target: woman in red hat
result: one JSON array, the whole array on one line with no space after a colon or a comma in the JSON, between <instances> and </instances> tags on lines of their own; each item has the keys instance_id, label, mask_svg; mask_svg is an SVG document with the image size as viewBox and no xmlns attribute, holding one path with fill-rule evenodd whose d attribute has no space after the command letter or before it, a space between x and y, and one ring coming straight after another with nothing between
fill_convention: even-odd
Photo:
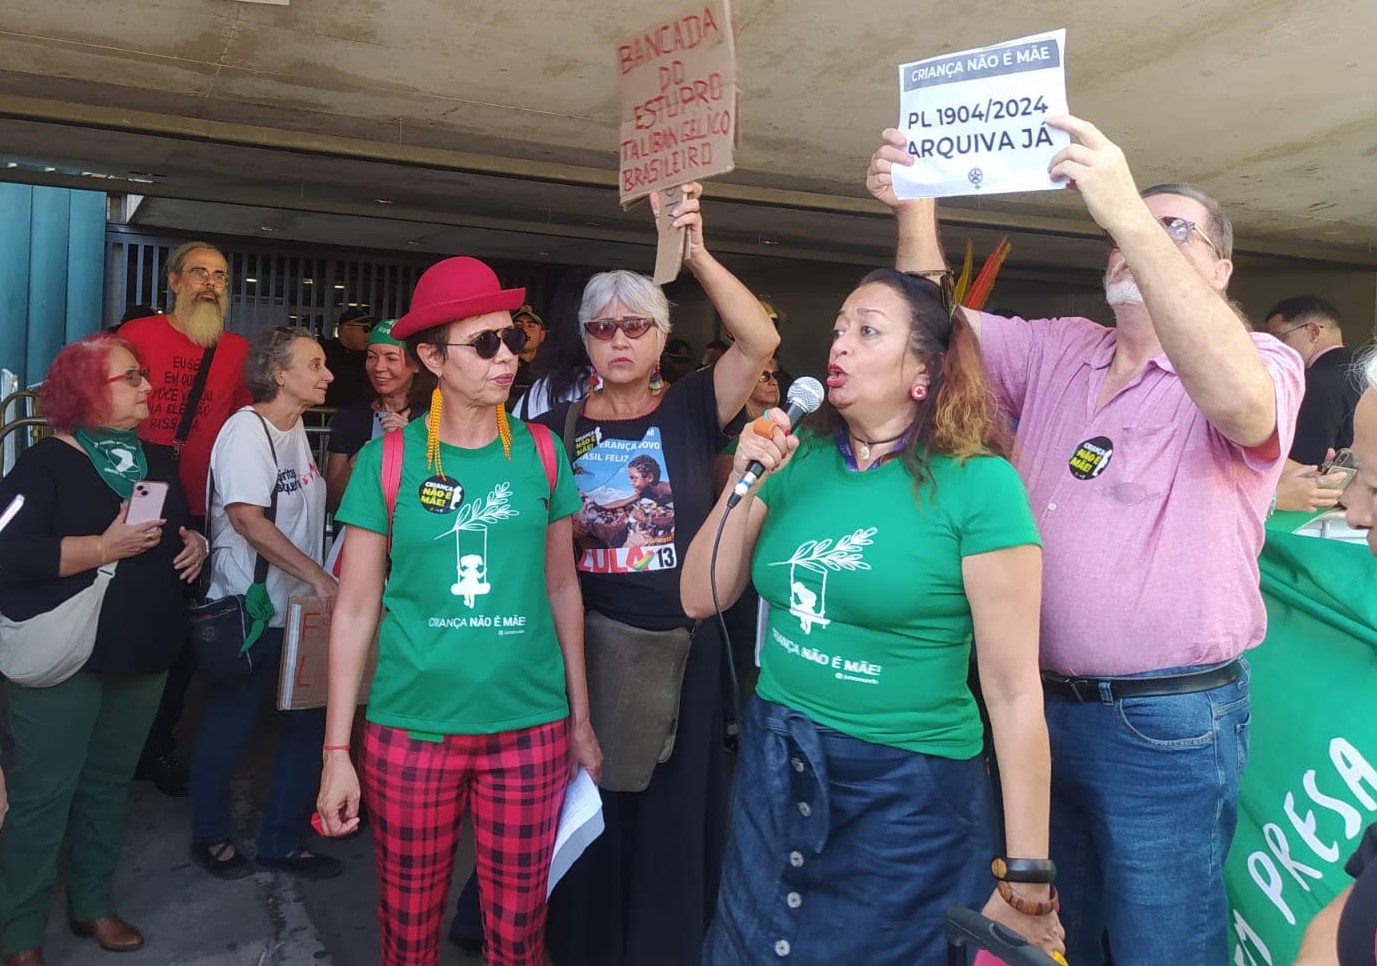
<instances>
[{"instance_id":1,"label":"woman in red hat","mask_svg":"<svg viewBox=\"0 0 1377 966\"><path fill-rule=\"evenodd\" d=\"M727 779L725 774L723 647L713 620L695 626L680 604L681 560L715 500L712 467L725 441L722 429L739 414L780 340L757 297L706 250L698 205L702 186L689 184L674 216L690 242L685 263L737 339L712 369L693 373L667 385L658 368L670 329L668 300L650 278L622 270L595 275L584 291L578 319L594 372L586 399L557 406L542 418L577 456L575 470L583 505L574 518L579 575L590 620L640 640L649 632L693 633L679 691L678 717L668 757L653 766L646 785L603 781L605 830L559 884L551 900L549 943L556 966L698 966L704 933L712 915L726 834ZM626 738L601 721L599 738L609 749ZM590 676L590 687L609 685ZM638 730L633 721L618 730Z\"/></svg>"},{"instance_id":2,"label":"woman in red hat","mask_svg":"<svg viewBox=\"0 0 1377 966\"><path fill-rule=\"evenodd\" d=\"M410 310L391 330L437 379L428 416L363 447L336 518L349 526L340 591L331 631L329 697L319 809L326 834L347 834L357 828L360 783L349 755L351 726L365 666L376 631L377 663L369 697L361 764L380 881L381 963L393 966L437 963L441 920L463 813L471 804L490 964L534 966L542 962L547 880L560 803L576 766L599 775L601 755L590 725L583 662L583 611L573 554L572 512L580 505L568 464L556 455L548 431L508 421L504 407L526 337L510 316L524 301L524 289L502 289L490 268L474 258L441 261L418 280Z\"/></svg>"}]
</instances>

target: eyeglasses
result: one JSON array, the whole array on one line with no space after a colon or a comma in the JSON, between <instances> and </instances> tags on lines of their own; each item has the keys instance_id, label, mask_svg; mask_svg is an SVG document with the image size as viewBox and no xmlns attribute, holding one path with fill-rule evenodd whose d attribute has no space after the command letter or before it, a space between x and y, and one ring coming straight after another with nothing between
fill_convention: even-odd
<instances>
[{"instance_id":1,"label":"eyeglasses","mask_svg":"<svg viewBox=\"0 0 1377 966\"><path fill-rule=\"evenodd\" d=\"M1304 322L1290 328L1274 334L1274 337L1283 341L1286 336L1294 332L1305 328L1310 325L1310 322Z\"/></svg>"},{"instance_id":2,"label":"eyeglasses","mask_svg":"<svg viewBox=\"0 0 1377 966\"><path fill-rule=\"evenodd\" d=\"M1184 245L1188 240L1192 232L1196 233L1210 248L1217 258L1222 258L1223 254L1213 240L1194 222L1184 218L1169 216L1162 216L1158 220L1172 240L1178 245ZM1112 236L1106 233L1105 237L1111 249L1117 249L1119 246Z\"/></svg>"},{"instance_id":3,"label":"eyeglasses","mask_svg":"<svg viewBox=\"0 0 1377 966\"><path fill-rule=\"evenodd\" d=\"M150 370L146 369L130 369L114 376L107 377L106 384L112 384L119 381L123 381L130 386L137 388L141 385L143 381L149 379L150 375Z\"/></svg>"},{"instance_id":4,"label":"eyeglasses","mask_svg":"<svg viewBox=\"0 0 1377 966\"><path fill-rule=\"evenodd\" d=\"M527 333L520 327L515 325L501 330L486 330L479 333L470 343L443 343L447 346L473 348L480 359L491 360L496 356L501 346L505 345L512 354L519 354L526 346L528 339Z\"/></svg>"},{"instance_id":5,"label":"eyeglasses","mask_svg":"<svg viewBox=\"0 0 1377 966\"><path fill-rule=\"evenodd\" d=\"M211 271L199 266L185 270L185 274L189 275L197 284L203 284L208 280L213 280L217 286L227 286L230 276L226 271L221 270Z\"/></svg>"},{"instance_id":6,"label":"eyeglasses","mask_svg":"<svg viewBox=\"0 0 1377 966\"><path fill-rule=\"evenodd\" d=\"M584 326L586 332L600 341L609 341L613 339L616 331L620 329L628 338L637 339L645 335L655 324L654 319L631 316L618 319L607 318L590 320Z\"/></svg>"},{"instance_id":7,"label":"eyeglasses","mask_svg":"<svg viewBox=\"0 0 1377 966\"><path fill-rule=\"evenodd\" d=\"M777 381L778 377L776 372L764 371L759 377L759 382L763 384Z\"/></svg>"}]
</instances>

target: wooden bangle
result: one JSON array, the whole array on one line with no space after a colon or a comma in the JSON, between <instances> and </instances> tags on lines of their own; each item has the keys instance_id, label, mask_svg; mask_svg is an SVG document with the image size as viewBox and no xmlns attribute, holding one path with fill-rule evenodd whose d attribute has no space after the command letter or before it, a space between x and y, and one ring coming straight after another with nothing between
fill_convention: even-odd
<instances>
[{"instance_id":1,"label":"wooden bangle","mask_svg":"<svg viewBox=\"0 0 1377 966\"><path fill-rule=\"evenodd\" d=\"M1048 900L1035 900L1022 896L1015 891L1009 883L1000 879L997 883L997 890L1002 899L1015 910L1023 914L1036 917L1043 916L1053 912L1059 912L1060 907L1058 894L1054 886L1050 886L1050 894Z\"/></svg>"}]
</instances>

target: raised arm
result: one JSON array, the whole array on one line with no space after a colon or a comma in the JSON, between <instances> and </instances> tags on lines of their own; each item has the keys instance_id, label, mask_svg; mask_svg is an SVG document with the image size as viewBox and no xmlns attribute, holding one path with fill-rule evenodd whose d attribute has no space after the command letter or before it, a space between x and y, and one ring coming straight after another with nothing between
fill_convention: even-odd
<instances>
[{"instance_id":1,"label":"raised arm","mask_svg":"<svg viewBox=\"0 0 1377 966\"><path fill-rule=\"evenodd\" d=\"M1257 448L1272 441L1277 429L1276 388L1247 330L1223 294L1233 263L1220 255L1208 268L1209 281L1167 234L1140 196L1121 149L1090 123L1074 117L1048 118L1049 125L1069 132L1073 142L1054 157L1048 170L1055 179L1071 181L1084 198L1091 218L1113 238L1137 282L1157 337L1191 399L1222 435L1242 447Z\"/></svg>"},{"instance_id":2,"label":"raised arm","mask_svg":"<svg viewBox=\"0 0 1377 966\"><path fill-rule=\"evenodd\" d=\"M893 127L883 131L881 145L872 157L866 179L866 186L873 196L894 211L899 228L895 267L901 271L917 272L942 270L947 267L937 228L935 198L899 200L894 192L892 173L894 165L912 165L915 159L906 150L907 140L903 133Z\"/></svg>"},{"instance_id":3,"label":"raised arm","mask_svg":"<svg viewBox=\"0 0 1377 966\"><path fill-rule=\"evenodd\" d=\"M684 198L674 210L674 227L686 229L689 247L685 263L708 296L734 340L732 347L718 360L713 369L719 426L724 427L740 412L765 366L779 345L779 336L758 298L707 250L704 243L700 202L702 188L699 183L684 185Z\"/></svg>"}]
</instances>

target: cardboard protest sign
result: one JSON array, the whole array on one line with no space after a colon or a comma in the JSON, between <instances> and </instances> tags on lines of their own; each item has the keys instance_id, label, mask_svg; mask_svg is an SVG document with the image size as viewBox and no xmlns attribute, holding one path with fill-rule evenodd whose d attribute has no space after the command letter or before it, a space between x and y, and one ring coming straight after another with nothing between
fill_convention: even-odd
<instances>
[{"instance_id":1,"label":"cardboard protest sign","mask_svg":"<svg viewBox=\"0 0 1377 966\"><path fill-rule=\"evenodd\" d=\"M1064 71L1065 29L1061 29L992 46L932 58L900 66L900 130L907 134L909 153L917 159L913 166L895 166L892 177L897 198L905 199L1044 190L1065 187L1051 180L1046 170L1053 156L1069 142L1069 136L1042 123L1047 115L1068 114Z\"/></svg>"},{"instance_id":2,"label":"cardboard protest sign","mask_svg":"<svg viewBox=\"0 0 1377 966\"><path fill-rule=\"evenodd\" d=\"M621 81L620 169L619 200L624 208L656 191L732 171L738 132L735 55L728 0L706 0L623 38L616 51Z\"/></svg>"},{"instance_id":3,"label":"cardboard protest sign","mask_svg":"<svg viewBox=\"0 0 1377 966\"><path fill-rule=\"evenodd\" d=\"M298 710L323 707L327 704L330 609L320 598L292 596L289 600L285 626L277 705L279 710ZM367 702L377 657L376 636L366 663L357 703L364 706Z\"/></svg>"}]
</instances>

